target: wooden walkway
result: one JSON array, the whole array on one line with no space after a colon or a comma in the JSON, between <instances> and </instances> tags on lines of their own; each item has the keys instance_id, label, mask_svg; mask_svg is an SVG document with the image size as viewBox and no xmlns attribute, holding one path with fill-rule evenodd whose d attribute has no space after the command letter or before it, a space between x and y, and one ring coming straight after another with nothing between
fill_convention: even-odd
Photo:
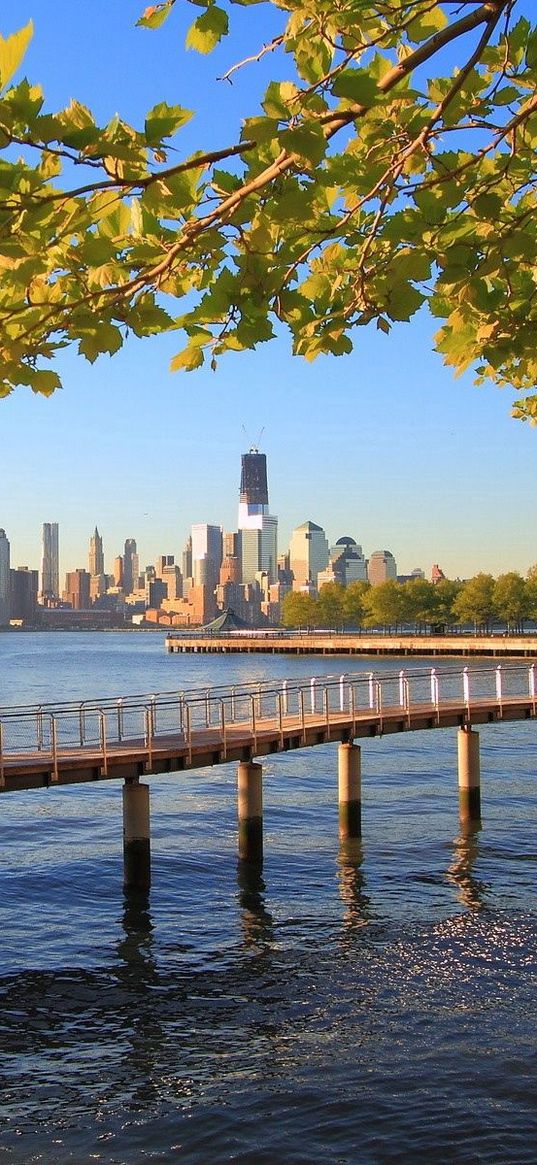
<instances>
[{"instance_id":1,"label":"wooden walkway","mask_svg":"<svg viewBox=\"0 0 537 1165\"><path fill-rule=\"evenodd\" d=\"M403 672L381 678L361 673L284 682L277 688L269 684L220 689L64 705L0 709L0 791L6 792L111 779L135 780L145 774L172 773L236 761L245 762L268 754L389 734L460 727L505 721L523 721L537 716L534 665L479 670L473 676L466 667L455 673L420 672L415 675Z\"/></svg>"}]
</instances>

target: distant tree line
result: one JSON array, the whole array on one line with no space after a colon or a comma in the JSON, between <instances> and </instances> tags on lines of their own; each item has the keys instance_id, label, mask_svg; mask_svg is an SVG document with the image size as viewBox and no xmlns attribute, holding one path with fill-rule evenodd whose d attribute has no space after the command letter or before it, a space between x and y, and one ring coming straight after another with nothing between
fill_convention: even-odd
<instances>
[{"instance_id":1,"label":"distant tree line","mask_svg":"<svg viewBox=\"0 0 537 1165\"><path fill-rule=\"evenodd\" d=\"M449 631L461 626L471 624L475 631L490 632L498 622L513 634L523 632L526 620L537 620L537 565L530 567L526 579L513 570L497 577L481 572L465 582L444 579L434 584L423 578L417 577L401 583L391 580L372 587L368 582L355 582L346 587L334 582L325 584L316 598L306 593L291 592L284 596L282 606L282 621L285 627L331 628L340 630L381 627L391 633L409 626L417 633Z\"/></svg>"}]
</instances>

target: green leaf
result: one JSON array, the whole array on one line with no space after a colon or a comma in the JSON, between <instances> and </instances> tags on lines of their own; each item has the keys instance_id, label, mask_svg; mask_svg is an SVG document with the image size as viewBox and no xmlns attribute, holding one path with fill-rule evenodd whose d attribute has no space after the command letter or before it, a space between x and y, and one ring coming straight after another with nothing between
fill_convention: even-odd
<instances>
[{"instance_id":1,"label":"green leaf","mask_svg":"<svg viewBox=\"0 0 537 1165\"><path fill-rule=\"evenodd\" d=\"M530 34L527 41L526 54L526 63L529 69L534 69L537 65L537 29L534 29Z\"/></svg>"},{"instance_id":2,"label":"green leaf","mask_svg":"<svg viewBox=\"0 0 537 1165\"><path fill-rule=\"evenodd\" d=\"M106 352L112 355L122 347L123 338L119 329L110 323L102 322L96 322L95 328L87 331L82 337L79 343L79 353L85 356L90 363L94 363L99 355Z\"/></svg>"},{"instance_id":3,"label":"green leaf","mask_svg":"<svg viewBox=\"0 0 537 1165\"><path fill-rule=\"evenodd\" d=\"M410 284L397 284L390 288L388 299L388 314L391 319L397 321L408 321L423 303L425 298L423 294L416 289Z\"/></svg>"},{"instance_id":4,"label":"green leaf","mask_svg":"<svg viewBox=\"0 0 537 1165\"><path fill-rule=\"evenodd\" d=\"M427 39L435 33L443 30L448 25L448 18L446 14L438 4L436 4L425 11L410 23L407 30L409 40L413 42L421 42Z\"/></svg>"},{"instance_id":5,"label":"green leaf","mask_svg":"<svg viewBox=\"0 0 537 1165\"><path fill-rule=\"evenodd\" d=\"M49 370L32 370L29 378L31 388L34 393L46 396L52 395L55 390L62 387L60 378L56 372Z\"/></svg>"},{"instance_id":6,"label":"green leaf","mask_svg":"<svg viewBox=\"0 0 537 1165\"><path fill-rule=\"evenodd\" d=\"M280 141L283 147L290 153L298 155L302 160L314 166L318 165L325 156L327 145L321 126L313 123L307 123L285 131L280 134Z\"/></svg>"},{"instance_id":7,"label":"green leaf","mask_svg":"<svg viewBox=\"0 0 537 1165\"><path fill-rule=\"evenodd\" d=\"M288 121L295 111L297 111L296 100L299 91L293 83L287 82L271 82L267 88L262 104L268 118L280 121Z\"/></svg>"},{"instance_id":8,"label":"green leaf","mask_svg":"<svg viewBox=\"0 0 537 1165\"><path fill-rule=\"evenodd\" d=\"M228 31L228 19L227 12L215 5L213 5L194 22L187 34L185 43L187 48L191 48L203 54L209 54Z\"/></svg>"},{"instance_id":9,"label":"green leaf","mask_svg":"<svg viewBox=\"0 0 537 1165\"><path fill-rule=\"evenodd\" d=\"M332 90L335 96L345 98L368 107L374 104L382 95L379 91L375 80L367 71L348 68L340 73L333 83Z\"/></svg>"},{"instance_id":10,"label":"green leaf","mask_svg":"<svg viewBox=\"0 0 537 1165\"><path fill-rule=\"evenodd\" d=\"M149 6L145 10L140 19L136 22L136 26L152 29L157 29L163 24L171 12L173 5L173 0L167 0L167 2Z\"/></svg>"},{"instance_id":11,"label":"green leaf","mask_svg":"<svg viewBox=\"0 0 537 1165\"><path fill-rule=\"evenodd\" d=\"M153 146L159 145L163 138L169 136L189 121L193 117L193 112L178 105L170 106L166 103L162 102L153 107L148 113L145 120L145 134L148 145Z\"/></svg>"},{"instance_id":12,"label":"green leaf","mask_svg":"<svg viewBox=\"0 0 537 1165\"><path fill-rule=\"evenodd\" d=\"M29 43L33 35L33 23L30 19L28 24L15 33L5 39L0 34L0 88L5 88L19 67L26 52Z\"/></svg>"},{"instance_id":13,"label":"green leaf","mask_svg":"<svg viewBox=\"0 0 537 1165\"><path fill-rule=\"evenodd\" d=\"M181 370L190 371L202 366L204 362L204 354L202 348L198 345L193 346L191 344L180 353L173 357L170 363L170 371L177 371Z\"/></svg>"}]
</instances>

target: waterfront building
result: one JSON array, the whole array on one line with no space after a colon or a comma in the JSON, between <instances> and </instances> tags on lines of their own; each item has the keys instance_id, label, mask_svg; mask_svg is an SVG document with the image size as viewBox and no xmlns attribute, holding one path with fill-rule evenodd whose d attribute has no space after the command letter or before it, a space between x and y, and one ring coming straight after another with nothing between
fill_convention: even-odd
<instances>
[{"instance_id":1,"label":"waterfront building","mask_svg":"<svg viewBox=\"0 0 537 1165\"><path fill-rule=\"evenodd\" d=\"M135 539L129 537L125 542L124 546L123 565L123 589L125 594L131 594L133 590L138 587L139 575L139 557L137 553L137 545Z\"/></svg>"},{"instance_id":2,"label":"waterfront building","mask_svg":"<svg viewBox=\"0 0 537 1165\"><path fill-rule=\"evenodd\" d=\"M39 574L37 570L32 570L25 566L10 570L10 618L30 625L36 622L37 603L39 580Z\"/></svg>"},{"instance_id":3,"label":"waterfront building","mask_svg":"<svg viewBox=\"0 0 537 1165\"><path fill-rule=\"evenodd\" d=\"M289 558L290 568L293 574L293 591L317 590L317 578L320 571L324 571L329 561L329 547L323 528L311 521L307 521L294 530L291 537L289 552Z\"/></svg>"},{"instance_id":4,"label":"waterfront building","mask_svg":"<svg viewBox=\"0 0 537 1165\"><path fill-rule=\"evenodd\" d=\"M42 556L40 601L45 606L53 604L59 600L59 527L57 522L45 522L42 528Z\"/></svg>"},{"instance_id":5,"label":"waterfront building","mask_svg":"<svg viewBox=\"0 0 537 1165\"><path fill-rule=\"evenodd\" d=\"M277 517L269 514L268 482L267 475L266 456L253 447L241 459L241 476L238 518L238 536L240 551L242 583L252 583L260 571L268 573L270 583L277 582Z\"/></svg>"},{"instance_id":6,"label":"waterfront building","mask_svg":"<svg viewBox=\"0 0 537 1165\"><path fill-rule=\"evenodd\" d=\"M9 623L11 611L11 601L10 596L11 592L10 573L10 544L4 529L0 527L0 626L4 626Z\"/></svg>"},{"instance_id":7,"label":"waterfront building","mask_svg":"<svg viewBox=\"0 0 537 1165\"><path fill-rule=\"evenodd\" d=\"M90 539L89 548L89 556L88 569L90 576L99 576L104 574L104 556L102 538L99 533L97 527L95 527L94 534Z\"/></svg>"},{"instance_id":8,"label":"waterfront building","mask_svg":"<svg viewBox=\"0 0 537 1165\"><path fill-rule=\"evenodd\" d=\"M79 568L74 571L67 573L63 599L67 603L75 610L87 610L90 606L90 585L91 577L88 571L82 568Z\"/></svg>"},{"instance_id":9,"label":"waterfront building","mask_svg":"<svg viewBox=\"0 0 537 1165\"><path fill-rule=\"evenodd\" d=\"M374 551L369 560L368 567L368 580L373 585L377 585L391 579L395 580L397 577L397 569L395 559L392 553L388 550Z\"/></svg>"}]
</instances>

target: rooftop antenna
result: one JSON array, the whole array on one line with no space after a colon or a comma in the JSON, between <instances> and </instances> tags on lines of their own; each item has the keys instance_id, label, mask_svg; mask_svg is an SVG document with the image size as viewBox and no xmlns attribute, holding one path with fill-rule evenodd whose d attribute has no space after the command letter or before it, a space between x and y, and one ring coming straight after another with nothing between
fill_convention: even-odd
<instances>
[{"instance_id":1,"label":"rooftop antenna","mask_svg":"<svg viewBox=\"0 0 537 1165\"><path fill-rule=\"evenodd\" d=\"M258 453L260 441L265 429L264 425L259 432L256 443L250 445L249 453ZM242 424L241 427L247 441L248 439L248 434L246 428L244 424Z\"/></svg>"}]
</instances>

